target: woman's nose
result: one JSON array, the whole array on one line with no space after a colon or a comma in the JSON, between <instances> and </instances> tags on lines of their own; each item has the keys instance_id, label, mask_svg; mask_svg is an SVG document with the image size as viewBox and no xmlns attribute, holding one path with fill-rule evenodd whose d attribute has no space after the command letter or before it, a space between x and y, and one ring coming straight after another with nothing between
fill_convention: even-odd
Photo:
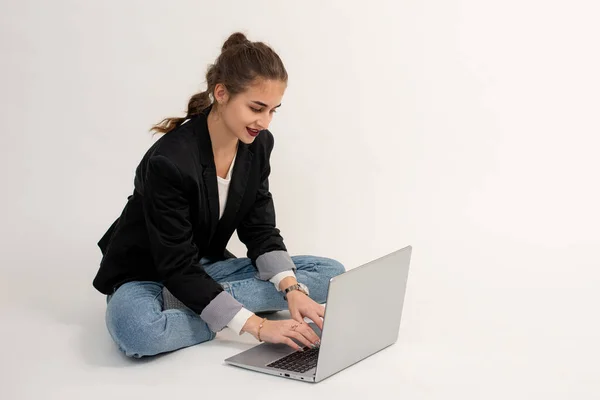
<instances>
[{"instance_id":1,"label":"woman's nose","mask_svg":"<svg viewBox=\"0 0 600 400\"><path fill-rule=\"evenodd\" d=\"M264 114L260 115L259 119L258 119L257 123L260 128L260 130L263 130L268 129L269 126L273 116L270 112L269 114L265 115Z\"/></svg>"},{"instance_id":2,"label":"woman's nose","mask_svg":"<svg viewBox=\"0 0 600 400\"><path fill-rule=\"evenodd\" d=\"M268 129L269 123L270 121L266 119L262 119L262 118L257 121L257 124L260 130L263 130Z\"/></svg>"}]
</instances>

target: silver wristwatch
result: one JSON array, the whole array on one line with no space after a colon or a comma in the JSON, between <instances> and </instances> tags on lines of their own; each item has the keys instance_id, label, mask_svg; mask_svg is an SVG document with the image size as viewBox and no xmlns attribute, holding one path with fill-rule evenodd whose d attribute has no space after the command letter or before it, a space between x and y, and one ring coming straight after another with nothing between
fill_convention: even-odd
<instances>
[{"instance_id":1,"label":"silver wristwatch","mask_svg":"<svg viewBox=\"0 0 600 400\"><path fill-rule=\"evenodd\" d=\"M294 290L298 290L302 292L306 295L309 296L309 290L307 286L303 284L298 282L297 284L292 285L284 290L284 298L287 302L287 294L292 291Z\"/></svg>"}]
</instances>

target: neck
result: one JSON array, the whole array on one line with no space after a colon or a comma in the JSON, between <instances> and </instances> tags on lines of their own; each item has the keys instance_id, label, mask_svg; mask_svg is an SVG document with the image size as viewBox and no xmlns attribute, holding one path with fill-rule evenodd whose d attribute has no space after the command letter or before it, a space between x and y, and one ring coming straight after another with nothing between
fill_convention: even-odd
<instances>
[{"instance_id":1,"label":"neck","mask_svg":"<svg viewBox=\"0 0 600 400\"><path fill-rule=\"evenodd\" d=\"M222 120L219 116L214 106L209 113L207 120L208 128L212 144L213 154L216 157L226 156L236 151L238 143L238 138L229 131Z\"/></svg>"}]
</instances>

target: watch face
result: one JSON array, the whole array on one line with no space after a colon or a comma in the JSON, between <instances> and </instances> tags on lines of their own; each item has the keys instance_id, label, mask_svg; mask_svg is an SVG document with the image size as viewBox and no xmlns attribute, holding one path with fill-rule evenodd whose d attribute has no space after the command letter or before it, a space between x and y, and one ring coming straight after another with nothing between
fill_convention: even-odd
<instances>
[{"instance_id":1,"label":"watch face","mask_svg":"<svg viewBox=\"0 0 600 400\"><path fill-rule=\"evenodd\" d=\"M298 283L298 284L303 291L305 291L306 294L309 295L309 291L307 286L301 283Z\"/></svg>"}]
</instances>

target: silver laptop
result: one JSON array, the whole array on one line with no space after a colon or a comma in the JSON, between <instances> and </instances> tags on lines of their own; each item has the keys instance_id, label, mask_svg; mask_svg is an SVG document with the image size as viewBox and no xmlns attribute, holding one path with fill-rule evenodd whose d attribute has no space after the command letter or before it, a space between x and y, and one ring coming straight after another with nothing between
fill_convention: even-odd
<instances>
[{"instance_id":1,"label":"silver laptop","mask_svg":"<svg viewBox=\"0 0 600 400\"><path fill-rule=\"evenodd\" d=\"M284 344L263 343L225 360L228 364L282 377L311 382L319 382L344 369L395 343L398 337L412 250L411 245L330 279L322 333L314 323L309 324L321 339L321 346L315 350L304 347L304 351L296 351Z\"/></svg>"}]
</instances>

